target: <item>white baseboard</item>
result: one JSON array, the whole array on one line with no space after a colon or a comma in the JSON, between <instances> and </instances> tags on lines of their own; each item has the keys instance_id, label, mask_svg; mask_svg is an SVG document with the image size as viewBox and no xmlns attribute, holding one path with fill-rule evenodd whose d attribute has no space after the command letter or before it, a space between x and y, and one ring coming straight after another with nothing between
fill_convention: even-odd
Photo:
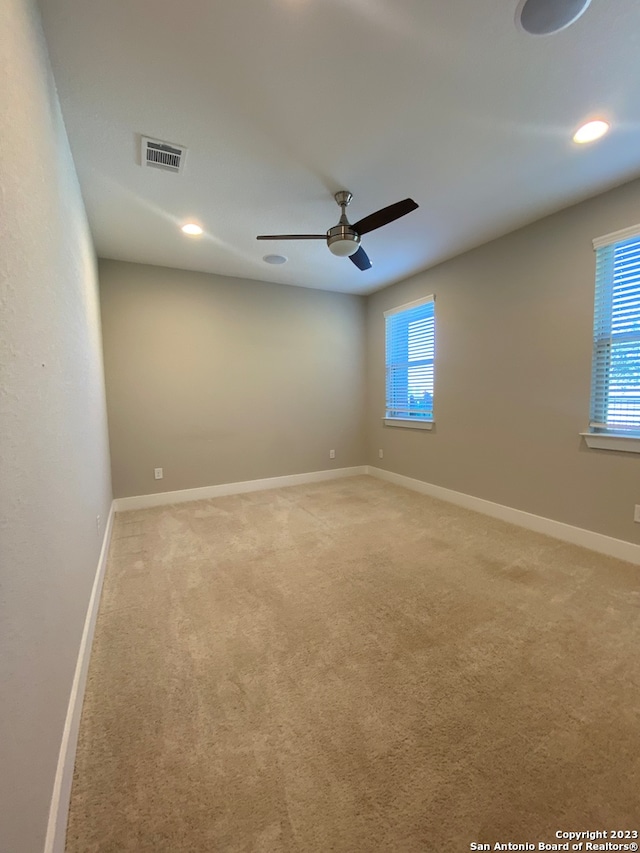
<instances>
[{"instance_id":1,"label":"white baseboard","mask_svg":"<svg viewBox=\"0 0 640 853\"><path fill-rule=\"evenodd\" d=\"M640 545L611 537L506 506L371 466L367 466L367 473L373 476L418 492L497 518L569 543L581 546L600 553L640 565Z\"/></svg>"},{"instance_id":2,"label":"white baseboard","mask_svg":"<svg viewBox=\"0 0 640 853\"><path fill-rule=\"evenodd\" d=\"M367 474L367 466L356 466L352 467L319 471L240 482L208 486L182 490L137 496L119 498L114 500L116 512L137 509L141 509L170 504L193 501L255 491L279 488L359 475Z\"/></svg>"},{"instance_id":3,"label":"white baseboard","mask_svg":"<svg viewBox=\"0 0 640 853\"><path fill-rule=\"evenodd\" d=\"M67 823L80 721L92 643L104 577L115 512L115 502L112 502L108 517L90 599L88 605L65 722L55 777L44 849L44 853L64 853Z\"/></svg>"}]
</instances>

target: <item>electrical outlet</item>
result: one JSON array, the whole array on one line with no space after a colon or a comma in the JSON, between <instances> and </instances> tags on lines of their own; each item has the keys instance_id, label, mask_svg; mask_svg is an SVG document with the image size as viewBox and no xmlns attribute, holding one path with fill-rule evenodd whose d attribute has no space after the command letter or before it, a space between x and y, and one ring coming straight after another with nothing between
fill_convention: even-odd
<instances>
[{"instance_id":1,"label":"electrical outlet","mask_svg":"<svg viewBox=\"0 0 640 853\"><path fill-rule=\"evenodd\" d=\"M329 452L329 458L331 459L335 459L336 453L334 449L331 449Z\"/></svg>"},{"instance_id":2,"label":"electrical outlet","mask_svg":"<svg viewBox=\"0 0 640 853\"><path fill-rule=\"evenodd\" d=\"M156 480L162 479L163 477L163 468L159 467L154 469L154 475Z\"/></svg>"},{"instance_id":3,"label":"electrical outlet","mask_svg":"<svg viewBox=\"0 0 640 853\"><path fill-rule=\"evenodd\" d=\"M640 523L640 505L635 505L634 514L634 522L639 523Z\"/></svg>"},{"instance_id":4,"label":"electrical outlet","mask_svg":"<svg viewBox=\"0 0 640 853\"><path fill-rule=\"evenodd\" d=\"M378 454L380 459L382 459L384 457L384 453L383 449L379 449Z\"/></svg>"}]
</instances>

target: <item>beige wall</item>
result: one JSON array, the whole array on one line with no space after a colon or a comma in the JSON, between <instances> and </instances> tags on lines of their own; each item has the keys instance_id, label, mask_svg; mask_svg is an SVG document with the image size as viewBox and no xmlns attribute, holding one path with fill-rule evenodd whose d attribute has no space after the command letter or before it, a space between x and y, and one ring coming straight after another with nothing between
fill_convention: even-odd
<instances>
[{"instance_id":1,"label":"beige wall","mask_svg":"<svg viewBox=\"0 0 640 853\"><path fill-rule=\"evenodd\" d=\"M640 503L640 454L588 450L579 434L588 425L594 285L593 238L640 222L640 182L635 182L547 218L371 296L368 301L368 393L367 414L368 463L433 484L636 543L640 542L640 525L633 523L634 504ZM433 432L384 427L384 310L432 293L436 295L436 348L435 427ZM384 449L384 460L378 460L378 448Z\"/></svg>"},{"instance_id":2,"label":"beige wall","mask_svg":"<svg viewBox=\"0 0 640 853\"><path fill-rule=\"evenodd\" d=\"M85 616L111 499L97 285L94 255L35 6L25 0L2 0L0 35L0 206L0 691L0 850L9 853L37 853L43 849L56 765ZM100 537L96 528L96 515L101 515Z\"/></svg>"},{"instance_id":3,"label":"beige wall","mask_svg":"<svg viewBox=\"0 0 640 853\"><path fill-rule=\"evenodd\" d=\"M114 492L116 496L138 495L364 464L363 421L364 303L361 297L114 261L100 261L99 269ZM153 480L154 467L164 468L164 480ZM336 449L336 460L329 460L329 449Z\"/></svg>"}]
</instances>

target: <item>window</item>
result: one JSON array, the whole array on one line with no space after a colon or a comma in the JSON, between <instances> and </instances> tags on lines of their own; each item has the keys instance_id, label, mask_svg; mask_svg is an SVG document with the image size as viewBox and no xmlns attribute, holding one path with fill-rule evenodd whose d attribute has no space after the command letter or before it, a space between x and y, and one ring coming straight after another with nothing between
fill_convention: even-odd
<instances>
[{"instance_id":1,"label":"window","mask_svg":"<svg viewBox=\"0 0 640 853\"><path fill-rule=\"evenodd\" d=\"M435 334L434 320L434 297L430 296L385 312L386 364L386 425L407 426L430 429L433 423L434 361Z\"/></svg>"},{"instance_id":2,"label":"window","mask_svg":"<svg viewBox=\"0 0 640 853\"><path fill-rule=\"evenodd\" d=\"M590 433L586 435L588 445L608 449L620 449L640 452L640 394L640 225L593 241L596 252L596 282L590 424Z\"/></svg>"}]
</instances>

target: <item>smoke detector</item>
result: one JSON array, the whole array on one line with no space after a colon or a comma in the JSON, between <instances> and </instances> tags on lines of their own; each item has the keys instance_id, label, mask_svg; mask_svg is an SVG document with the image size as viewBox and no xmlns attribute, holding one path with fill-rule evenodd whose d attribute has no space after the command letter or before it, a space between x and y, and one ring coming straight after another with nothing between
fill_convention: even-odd
<instances>
[{"instance_id":1,"label":"smoke detector","mask_svg":"<svg viewBox=\"0 0 640 853\"><path fill-rule=\"evenodd\" d=\"M516 24L529 34L536 36L550 35L565 29L576 21L586 10L590 4L591 0L520 0L516 12Z\"/></svg>"},{"instance_id":2,"label":"smoke detector","mask_svg":"<svg viewBox=\"0 0 640 853\"><path fill-rule=\"evenodd\" d=\"M183 168L187 150L185 147L159 140L149 138L143 136L141 140L141 165L176 173L181 172Z\"/></svg>"}]
</instances>

